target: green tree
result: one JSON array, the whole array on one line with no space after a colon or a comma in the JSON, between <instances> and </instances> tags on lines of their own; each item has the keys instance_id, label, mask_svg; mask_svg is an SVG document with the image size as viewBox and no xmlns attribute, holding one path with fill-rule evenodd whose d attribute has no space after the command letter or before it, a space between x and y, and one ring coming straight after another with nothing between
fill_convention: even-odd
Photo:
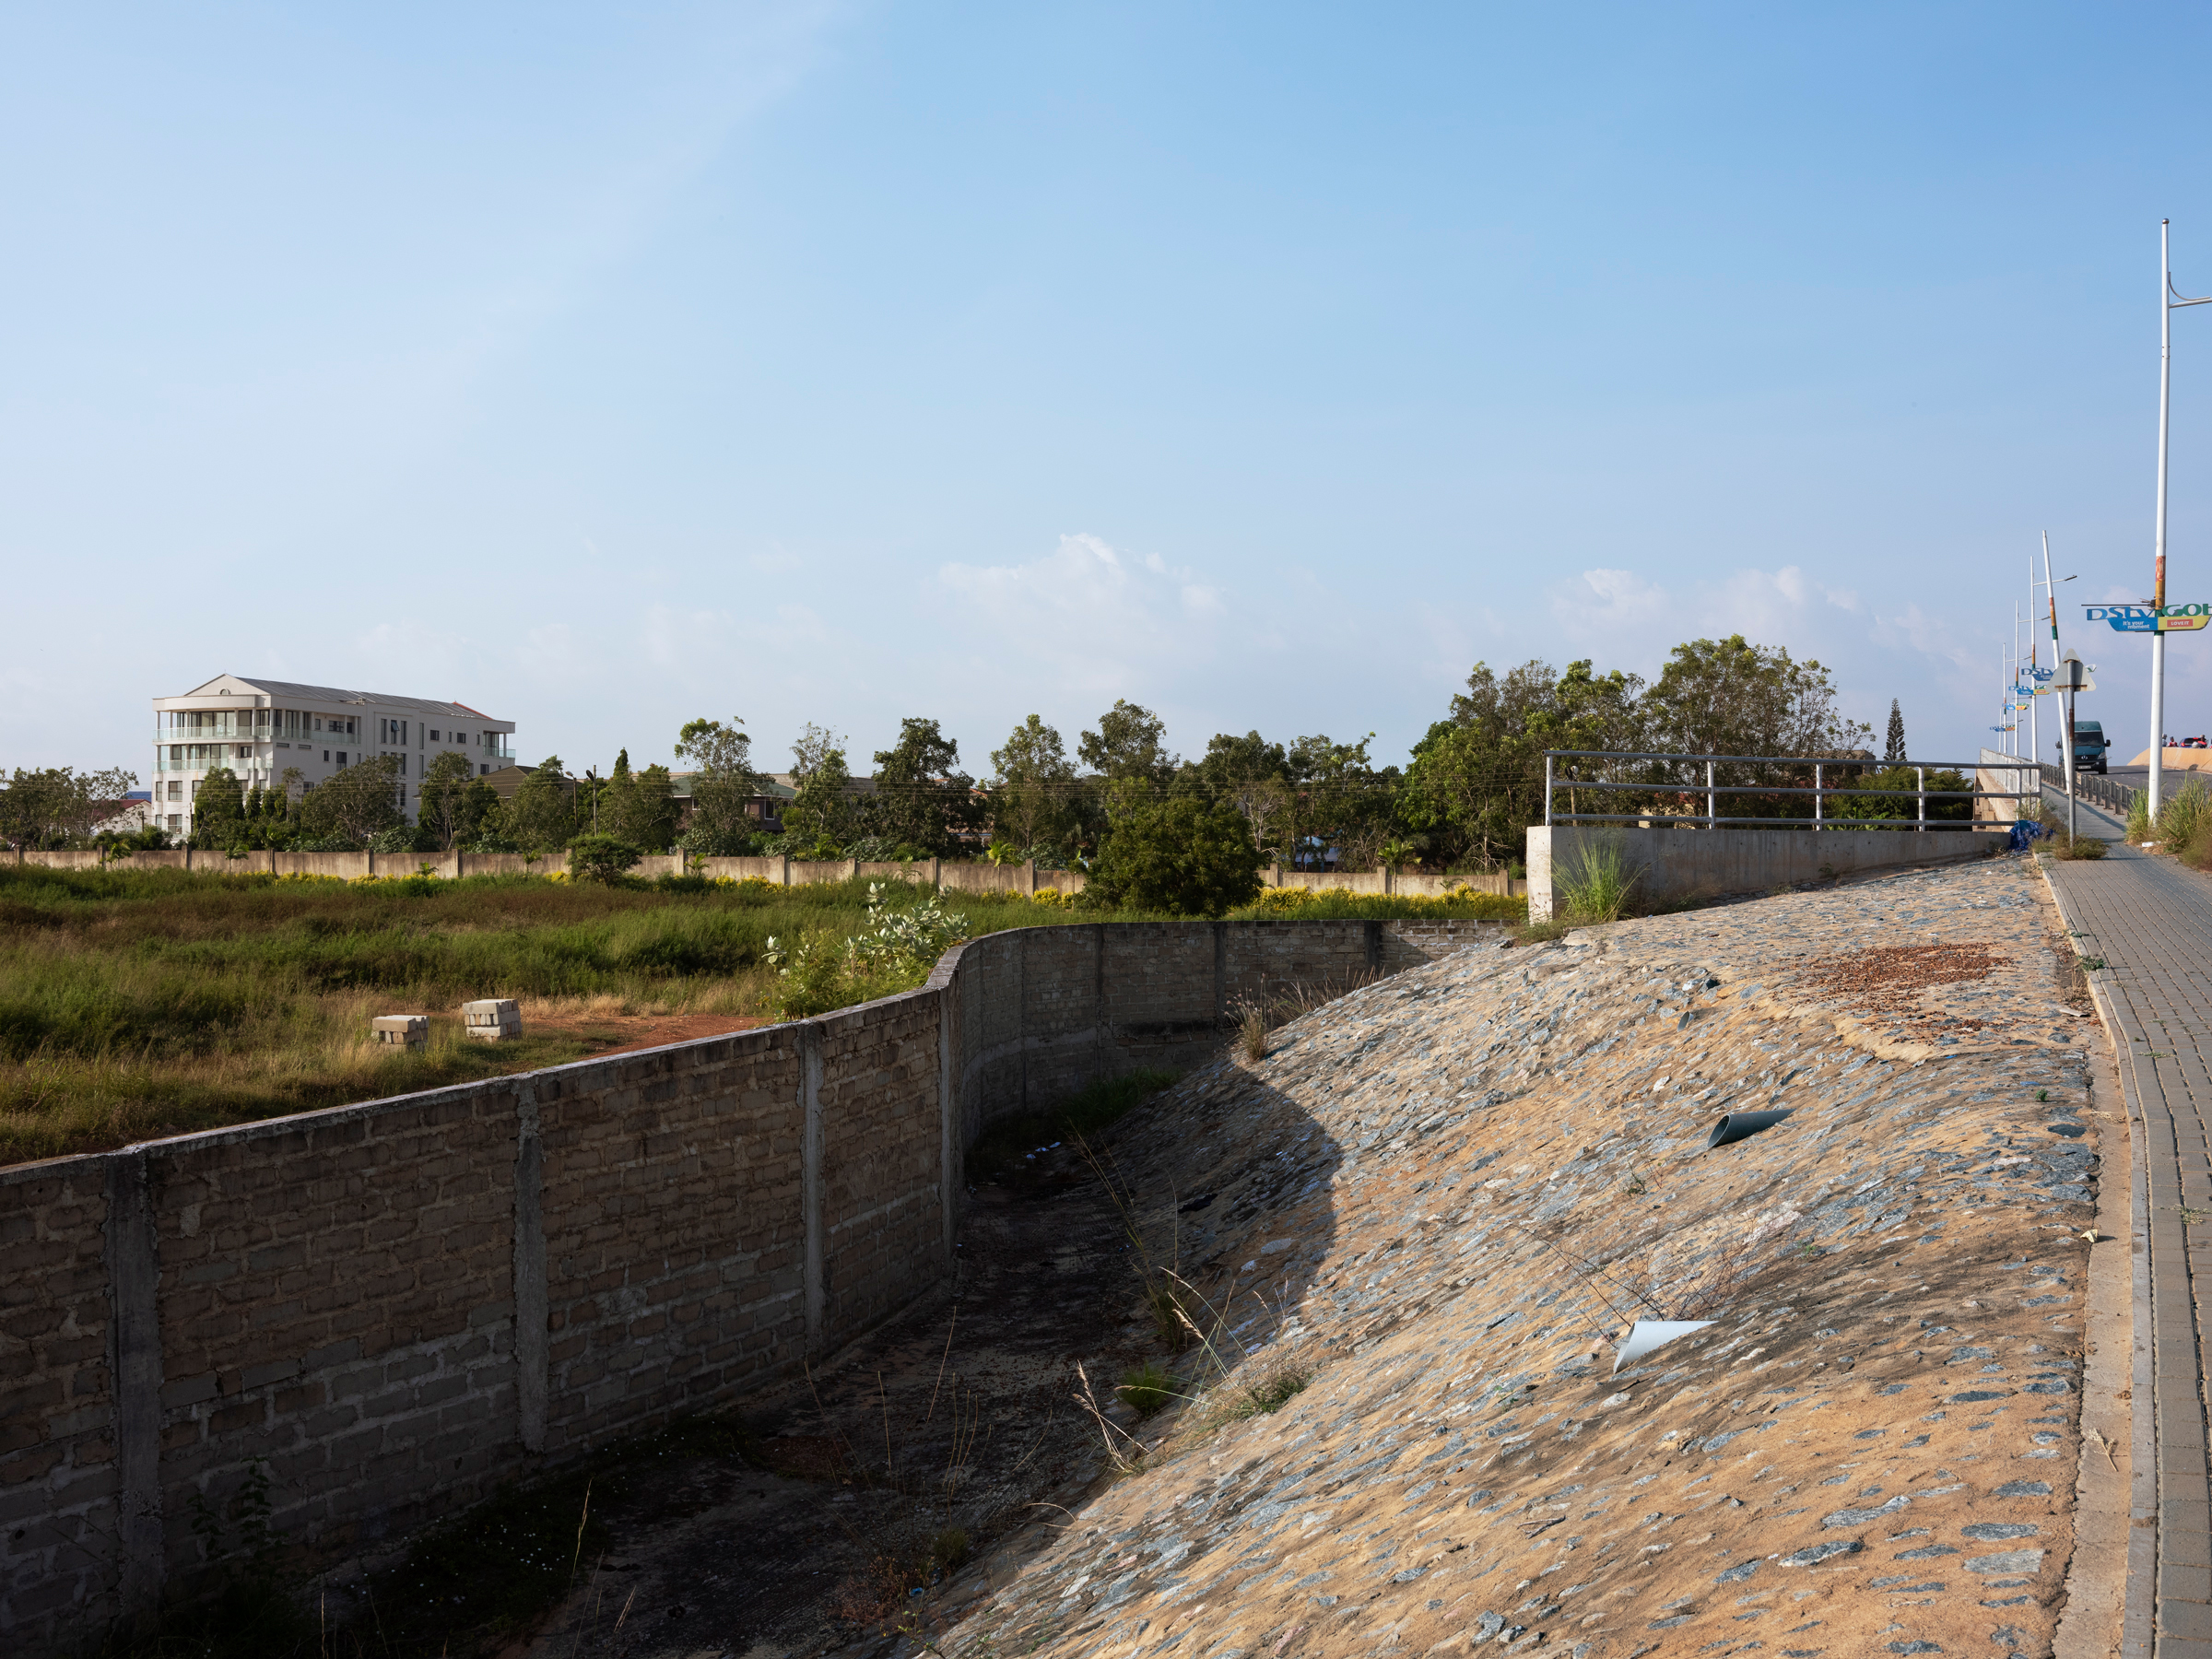
<instances>
[{"instance_id":1,"label":"green tree","mask_svg":"<svg viewBox=\"0 0 2212 1659\"><path fill-rule=\"evenodd\" d=\"M59 847L90 833L93 825L123 811L124 795L136 785L136 775L122 769L80 772L64 768L17 769L0 794L0 838L18 848Z\"/></svg>"},{"instance_id":2,"label":"green tree","mask_svg":"<svg viewBox=\"0 0 2212 1659\"><path fill-rule=\"evenodd\" d=\"M786 806L782 816L786 833L811 844L818 856L835 856L854 836L858 815L844 751L837 747L813 752L811 768L799 776L795 798Z\"/></svg>"},{"instance_id":3,"label":"green tree","mask_svg":"<svg viewBox=\"0 0 2212 1659\"><path fill-rule=\"evenodd\" d=\"M1893 698L1888 726L1886 747L1884 759L1887 765L1904 764L1908 759L1904 724L1899 700Z\"/></svg>"},{"instance_id":4,"label":"green tree","mask_svg":"<svg viewBox=\"0 0 2212 1659\"><path fill-rule=\"evenodd\" d=\"M989 813L994 839L1015 842L1023 850L1058 845L1069 823L1075 775L1059 732L1033 712L1011 733L1005 745L991 754L994 775L989 795Z\"/></svg>"},{"instance_id":5,"label":"green tree","mask_svg":"<svg viewBox=\"0 0 2212 1659\"><path fill-rule=\"evenodd\" d=\"M191 846L203 849L231 848L242 845L247 838L244 790L233 771L219 766L206 772L194 791Z\"/></svg>"},{"instance_id":6,"label":"green tree","mask_svg":"<svg viewBox=\"0 0 2212 1659\"><path fill-rule=\"evenodd\" d=\"M793 746L794 785L820 767L829 754L834 750L841 755L845 749L847 739L810 722L804 724Z\"/></svg>"},{"instance_id":7,"label":"green tree","mask_svg":"<svg viewBox=\"0 0 2212 1659\"><path fill-rule=\"evenodd\" d=\"M1283 745L1267 741L1255 729L1241 737L1219 733L1210 739L1202 759L1185 765L1176 785L1216 801L1225 801L1236 806L1245 818L1256 848L1264 858L1277 847L1277 827L1294 807L1290 766Z\"/></svg>"},{"instance_id":8,"label":"green tree","mask_svg":"<svg viewBox=\"0 0 2212 1659\"><path fill-rule=\"evenodd\" d=\"M1234 906L1251 902L1259 891L1260 857L1242 816L1233 807L1185 795L1135 806L1121 815L1105 839L1083 895L1085 904L1102 908L1156 910L1180 914L1218 916Z\"/></svg>"},{"instance_id":9,"label":"green tree","mask_svg":"<svg viewBox=\"0 0 2212 1659\"><path fill-rule=\"evenodd\" d=\"M548 756L524 778L506 811L507 835L525 853L544 853L564 847L577 831L573 782L566 776L559 755Z\"/></svg>"},{"instance_id":10,"label":"green tree","mask_svg":"<svg viewBox=\"0 0 2212 1659\"><path fill-rule=\"evenodd\" d=\"M665 853L675 840L677 811L668 768L656 763L635 774L631 771L626 748L619 751L612 772L603 784L598 800L598 823L601 831L635 844L644 852Z\"/></svg>"},{"instance_id":11,"label":"green tree","mask_svg":"<svg viewBox=\"0 0 2212 1659\"><path fill-rule=\"evenodd\" d=\"M1399 797L1406 824L1442 842L1449 862L1463 860L1491 868L1522 853L1528 826L1542 819L1544 750L1632 750L1641 747L1638 699L1643 681L1619 671L1599 676L1587 659L1571 662L1563 675L1535 659L1498 675L1484 663L1476 664L1464 692L1453 697L1449 718L1433 725L1416 748Z\"/></svg>"},{"instance_id":12,"label":"green tree","mask_svg":"<svg viewBox=\"0 0 2212 1659\"><path fill-rule=\"evenodd\" d=\"M472 764L465 755L446 750L433 758L424 774L419 793L418 822L436 838L439 846L449 851L466 832L471 792L478 786Z\"/></svg>"},{"instance_id":13,"label":"green tree","mask_svg":"<svg viewBox=\"0 0 2212 1659\"><path fill-rule=\"evenodd\" d=\"M740 729L744 721L734 716L728 724L701 718L687 723L675 747L676 755L691 759L699 769L691 779L692 816L682 842L688 853L710 856L741 855L752 846L758 829L747 809L751 801L761 793L761 783L749 760L750 737Z\"/></svg>"},{"instance_id":14,"label":"green tree","mask_svg":"<svg viewBox=\"0 0 2212 1659\"><path fill-rule=\"evenodd\" d=\"M1285 752L1292 782L1284 812L1286 834L1294 848L1301 838L1336 847L1341 867L1364 869L1376 864L1382 845L1397 831L1395 795L1400 782L1395 769L1376 770L1368 752L1372 732L1355 744L1339 744L1324 734L1298 738Z\"/></svg>"},{"instance_id":15,"label":"green tree","mask_svg":"<svg viewBox=\"0 0 2212 1659\"><path fill-rule=\"evenodd\" d=\"M380 756L352 764L307 792L300 806L301 828L313 838L358 846L405 820L397 800L401 785L396 757Z\"/></svg>"},{"instance_id":16,"label":"green tree","mask_svg":"<svg viewBox=\"0 0 2212 1659\"><path fill-rule=\"evenodd\" d=\"M942 735L937 720L903 718L898 741L890 749L874 754L876 792L871 801L871 830L894 843L912 847L925 856L941 857L958 849L959 831L974 824L973 782L959 770L958 742Z\"/></svg>"},{"instance_id":17,"label":"green tree","mask_svg":"<svg viewBox=\"0 0 2212 1659\"><path fill-rule=\"evenodd\" d=\"M1872 740L1871 727L1843 718L1827 669L1813 659L1796 663L1784 649L1752 645L1740 633L1723 641L1699 640L1678 645L1640 704L1646 747L1653 751L1765 757L1820 757L1861 750Z\"/></svg>"},{"instance_id":18,"label":"green tree","mask_svg":"<svg viewBox=\"0 0 2212 1659\"><path fill-rule=\"evenodd\" d=\"M1646 749L1661 752L1751 757L1759 759L1719 763L1713 773L1718 785L1751 789L1809 785L1810 768L1794 763L1800 758L1872 758L1872 728L1842 717L1828 671L1815 660L1794 661L1785 649L1754 645L1735 634L1724 641L1700 640L1678 645L1640 704ZM1778 794L1721 796L1714 802L1723 818L1809 818L1805 798ZM1653 764L1650 776L1677 785L1673 809L1693 814L1702 811L1702 766L1693 761Z\"/></svg>"},{"instance_id":19,"label":"green tree","mask_svg":"<svg viewBox=\"0 0 2212 1659\"><path fill-rule=\"evenodd\" d=\"M1099 731L1081 734L1077 752L1082 762L1099 775L1113 782L1140 780L1156 785L1164 782L1177 763L1163 747L1164 723L1152 711L1118 698L1112 708L1100 717Z\"/></svg>"}]
</instances>

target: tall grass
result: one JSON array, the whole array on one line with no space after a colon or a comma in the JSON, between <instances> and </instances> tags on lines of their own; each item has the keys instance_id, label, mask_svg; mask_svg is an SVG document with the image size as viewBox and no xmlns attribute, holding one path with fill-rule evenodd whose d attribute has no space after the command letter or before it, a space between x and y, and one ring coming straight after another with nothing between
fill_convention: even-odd
<instances>
[{"instance_id":1,"label":"tall grass","mask_svg":"<svg viewBox=\"0 0 2212 1659\"><path fill-rule=\"evenodd\" d=\"M2157 822L2155 839L2171 850L2179 853L2212 830L2212 794L2201 779L2193 778L2162 802Z\"/></svg>"},{"instance_id":2,"label":"tall grass","mask_svg":"<svg viewBox=\"0 0 2212 1659\"><path fill-rule=\"evenodd\" d=\"M613 1014L767 1014L776 975L763 961L768 937L857 932L865 923L866 881L780 889L692 883L608 888L524 877L418 878L353 885L167 870L61 871L0 865L0 1161L18 1161L441 1086L583 1057L594 1044L542 1027ZM466 1042L451 1015L460 1002L492 995L523 1001L526 1036L519 1044ZM1017 895L973 895L960 901L976 933L1074 919ZM434 1015L429 1048L412 1053L371 1043L371 1018L401 1012ZM927 888L891 887L890 904L924 903Z\"/></svg>"},{"instance_id":3,"label":"tall grass","mask_svg":"<svg viewBox=\"0 0 2212 1659\"><path fill-rule=\"evenodd\" d=\"M1618 920L1628 904L1632 889L1644 872L1641 865L1635 864L1619 840L1603 835L1590 842L1577 844L1561 856L1554 871L1554 887L1566 920L1587 924Z\"/></svg>"},{"instance_id":4,"label":"tall grass","mask_svg":"<svg viewBox=\"0 0 2212 1659\"><path fill-rule=\"evenodd\" d=\"M0 1161L17 1161L417 1090L579 1058L614 1040L588 1041L577 1030L601 1015L811 1013L921 984L928 963L794 987L766 960L771 936L790 949L810 939L824 962L867 925L867 879L787 888L687 879L604 887L533 877L407 878L353 884L165 869L61 870L0 865ZM1153 916L1077 910L1010 893L947 896L975 936L1009 928ZM1293 912L1312 917L1518 913L1523 901L1317 894ZM523 1002L526 1037L517 1044L465 1042L453 1016L459 1002L495 995ZM431 1043L417 1053L371 1044L370 1020L388 1013L431 1013ZM930 888L883 883L887 905L900 909L931 901Z\"/></svg>"},{"instance_id":5,"label":"tall grass","mask_svg":"<svg viewBox=\"0 0 2212 1659\"><path fill-rule=\"evenodd\" d=\"M1365 919L1473 919L1511 923L1526 920L1527 898L1478 893L1462 888L1448 896L1362 894L1335 889L1313 890L1298 887L1265 889L1253 904L1230 911L1231 920L1300 919L1304 920Z\"/></svg>"}]
</instances>

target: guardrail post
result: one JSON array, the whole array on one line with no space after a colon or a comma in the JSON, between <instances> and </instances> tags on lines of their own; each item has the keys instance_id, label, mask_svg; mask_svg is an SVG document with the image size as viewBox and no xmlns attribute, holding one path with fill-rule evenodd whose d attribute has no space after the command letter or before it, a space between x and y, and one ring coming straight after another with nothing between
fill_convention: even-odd
<instances>
[{"instance_id":1,"label":"guardrail post","mask_svg":"<svg viewBox=\"0 0 2212 1659\"><path fill-rule=\"evenodd\" d=\"M1554 758L1547 750L1545 759L1545 823L1547 828L1552 827L1553 818Z\"/></svg>"},{"instance_id":2,"label":"guardrail post","mask_svg":"<svg viewBox=\"0 0 2212 1659\"><path fill-rule=\"evenodd\" d=\"M1925 767L1916 767L1916 830L1924 833L1925 824Z\"/></svg>"},{"instance_id":3,"label":"guardrail post","mask_svg":"<svg viewBox=\"0 0 2212 1659\"><path fill-rule=\"evenodd\" d=\"M1716 795L1715 792L1716 771L1715 762L1709 759L1706 763L1707 805L1706 826L1709 830L1716 828Z\"/></svg>"},{"instance_id":4,"label":"guardrail post","mask_svg":"<svg viewBox=\"0 0 2212 1659\"><path fill-rule=\"evenodd\" d=\"M1824 768L1817 762L1814 769L1814 787L1815 796L1814 808L1815 829L1817 833L1822 828L1823 811Z\"/></svg>"}]
</instances>

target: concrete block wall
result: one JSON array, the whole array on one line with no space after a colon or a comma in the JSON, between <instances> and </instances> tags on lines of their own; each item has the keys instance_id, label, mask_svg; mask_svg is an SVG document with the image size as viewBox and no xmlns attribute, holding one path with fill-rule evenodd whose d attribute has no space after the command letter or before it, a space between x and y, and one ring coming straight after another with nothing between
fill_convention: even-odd
<instances>
[{"instance_id":1,"label":"concrete block wall","mask_svg":"<svg viewBox=\"0 0 2212 1659\"><path fill-rule=\"evenodd\" d=\"M136 1288L158 1332L159 1391L125 1387L115 1406L123 1448L156 1465L165 1577L189 1571L198 1557L190 1505L193 1494L233 1490L255 1457L266 1462L280 1529L334 1553L411 1529L447 1504L478 1496L507 1469L496 1426L513 1420L512 1187L516 1118L512 1087L452 1089L156 1144L109 1159L145 1200L111 1217L111 1230L159 1267L156 1283Z\"/></svg>"},{"instance_id":2,"label":"concrete block wall","mask_svg":"<svg viewBox=\"0 0 2212 1659\"><path fill-rule=\"evenodd\" d=\"M1562 865L1571 872L1589 852L1611 848L1638 877L1634 896L1641 903L1700 896L1765 892L1777 887L1885 868L1987 856L2006 844L1992 830L1817 830L1806 828L1768 830L1685 825L1648 829L1619 826L1534 826L1526 832L1531 919L1548 920L1555 907L1555 875Z\"/></svg>"},{"instance_id":3,"label":"concrete block wall","mask_svg":"<svg viewBox=\"0 0 2212 1659\"><path fill-rule=\"evenodd\" d=\"M954 948L922 990L810 1020L0 1171L0 1652L32 1654L75 1645L194 1578L194 1500L227 1504L258 1459L270 1477L276 1528L308 1558L330 1563L384 1546L521 1477L610 1438L728 1403L936 1292L951 1265L964 1150L994 1117L1041 1109L1093 1079L1147 1065L1191 1066L1225 1042L1239 996L1392 971L1495 932L1468 924L1206 922L1024 928Z\"/></svg>"},{"instance_id":4,"label":"concrete block wall","mask_svg":"<svg viewBox=\"0 0 2212 1659\"><path fill-rule=\"evenodd\" d=\"M850 860L809 861L764 856L706 858L698 866L709 877L800 885L861 878L930 884L946 893L1081 893L1088 882L1083 871L1038 869L1033 864L1007 865L931 860L904 863ZM250 853L235 856L219 851L174 850L127 854L115 862L127 868L188 868L209 873L298 873L352 878L367 875L412 875L425 867L448 879L470 876L551 876L569 867L565 851L538 855L471 853ZM1440 896L1464 886L1478 892L1523 894L1528 884L1500 874L1445 877L1392 871L1304 873L1274 867L1262 872L1263 885L1367 894ZM102 867L97 851L17 852L16 861L67 870ZM645 855L631 873L646 879L686 873L687 858L672 853Z\"/></svg>"},{"instance_id":5,"label":"concrete block wall","mask_svg":"<svg viewBox=\"0 0 2212 1659\"><path fill-rule=\"evenodd\" d=\"M804 1286L809 1220L806 1196L806 1049L819 1046L817 1028L796 1023L531 1075L519 1109L523 1133L537 1144L522 1147L523 1201L540 1217L535 1238L526 1221L518 1228L513 1277L519 1300L533 1305L520 1335L543 1348L525 1364L538 1396L520 1403L517 1434L526 1450L561 1453L729 1398L797 1360L810 1334Z\"/></svg>"},{"instance_id":6,"label":"concrete block wall","mask_svg":"<svg viewBox=\"0 0 2212 1659\"><path fill-rule=\"evenodd\" d=\"M66 1630L83 1610L112 1607L123 1576L121 1483L112 1399L114 1320L108 1254L108 1166L97 1160L74 1159L29 1167L0 1192L0 1640L11 1626L36 1632Z\"/></svg>"}]
</instances>

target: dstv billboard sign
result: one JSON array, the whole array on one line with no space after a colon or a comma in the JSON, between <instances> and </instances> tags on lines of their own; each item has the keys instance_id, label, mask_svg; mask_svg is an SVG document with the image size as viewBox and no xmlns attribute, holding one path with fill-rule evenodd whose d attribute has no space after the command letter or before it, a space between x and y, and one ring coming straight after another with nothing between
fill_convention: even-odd
<instances>
[{"instance_id":1,"label":"dstv billboard sign","mask_svg":"<svg viewBox=\"0 0 2212 1659\"><path fill-rule=\"evenodd\" d=\"M2106 621L2114 631L2130 632L2193 631L2205 629L2212 618L2212 605L2198 603L2155 607L2140 605L2087 606L2087 621Z\"/></svg>"}]
</instances>

